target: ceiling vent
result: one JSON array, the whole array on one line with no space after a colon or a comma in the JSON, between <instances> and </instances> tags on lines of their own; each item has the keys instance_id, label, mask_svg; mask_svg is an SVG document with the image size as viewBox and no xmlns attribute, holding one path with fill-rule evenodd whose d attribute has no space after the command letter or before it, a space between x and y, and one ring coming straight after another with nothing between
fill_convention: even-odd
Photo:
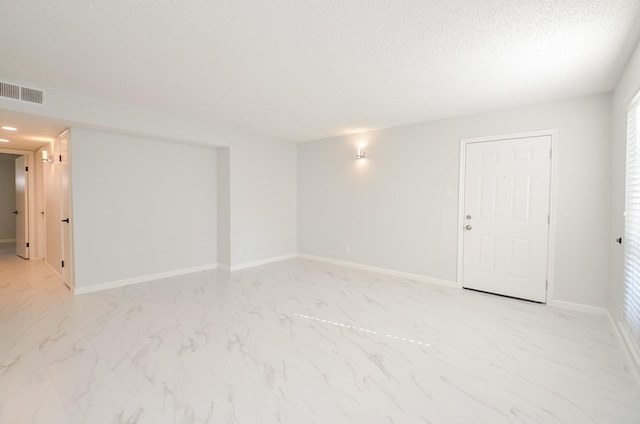
<instances>
[{"instance_id":1,"label":"ceiling vent","mask_svg":"<svg viewBox=\"0 0 640 424\"><path fill-rule=\"evenodd\" d=\"M44 90L37 89L6 82L0 81L0 97L5 98L42 105L44 104L45 96Z\"/></svg>"}]
</instances>

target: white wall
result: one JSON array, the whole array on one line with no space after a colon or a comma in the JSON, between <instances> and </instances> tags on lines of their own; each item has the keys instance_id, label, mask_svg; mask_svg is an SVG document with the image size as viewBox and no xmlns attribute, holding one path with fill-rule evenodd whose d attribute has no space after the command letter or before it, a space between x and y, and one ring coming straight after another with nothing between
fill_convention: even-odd
<instances>
[{"instance_id":1,"label":"white wall","mask_svg":"<svg viewBox=\"0 0 640 424\"><path fill-rule=\"evenodd\" d=\"M157 140L111 132L72 128L71 139L72 163L72 183L76 288L201 266L215 265L217 259L217 165L216 149L212 148Z\"/></svg>"},{"instance_id":2,"label":"white wall","mask_svg":"<svg viewBox=\"0 0 640 424\"><path fill-rule=\"evenodd\" d=\"M15 240L16 236L16 219L13 213L16 209L15 174L15 158L18 156L7 154L0 154L0 240Z\"/></svg>"},{"instance_id":3,"label":"white wall","mask_svg":"<svg viewBox=\"0 0 640 424\"><path fill-rule=\"evenodd\" d=\"M606 94L374 131L364 134L309 142L300 145L298 152L298 244L301 253L348 261L452 281L456 280L459 139L463 138L546 129L558 129L557 224L554 299L603 308L607 303L609 231L610 131L610 95ZM356 143L366 141L366 160L355 160ZM453 197L445 197L446 189L451 189ZM345 253L345 243L350 245L351 253Z\"/></svg>"},{"instance_id":4,"label":"white wall","mask_svg":"<svg viewBox=\"0 0 640 424\"><path fill-rule=\"evenodd\" d=\"M0 108L63 120L75 129L90 128L105 131L115 131L151 139L193 143L216 147L229 147L230 161L230 226L229 230L230 260L232 266L276 257L296 252L296 144L223 127L210 123L197 121L147 110L109 100L86 96L44 86L47 94L46 106L33 105L0 98ZM78 193L74 193L74 203L78 198ZM161 272L159 263L155 272ZM79 262L77 257L75 265L82 266ZM30 83L40 86L35 80ZM243 254L237 253L241 247Z\"/></svg>"},{"instance_id":5,"label":"white wall","mask_svg":"<svg viewBox=\"0 0 640 424\"><path fill-rule=\"evenodd\" d=\"M265 139L261 142L253 143L244 141L235 143L230 149L231 225L231 265L239 265L277 256L293 254L297 253L296 226L296 195L297 179L296 166L297 148L296 144Z\"/></svg>"},{"instance_id":6,"label":"white wall","mask_svg":"<svg viewBox=\"0 0 640 424\"><path fill-rule=\"evenodd\" d=\"M230 228L231 230L230 217L230 155L229 148L218 148L217 153L218 205L218 223L217 227L218 235L218 241L217 245L218 253L218 264L222 266L229 267L231 263L230 246Z\"/></svg>"},{"instance_id":7,"label":"white wall","mask_svg":"<svg viewBox=\"0 0 640 424\"><path fill-rule=\"evenodd\" d=\"M624 236L624 204L626 153L627 107L632 98L640 89L640 43L636 48L613 92L612 119L611 171L611 234L608 245L610 249L610 276L608 309L615 321L622 320L624 308L624 250L622 246L614 242L615 238Z\"/></svg>"}]
</instances>

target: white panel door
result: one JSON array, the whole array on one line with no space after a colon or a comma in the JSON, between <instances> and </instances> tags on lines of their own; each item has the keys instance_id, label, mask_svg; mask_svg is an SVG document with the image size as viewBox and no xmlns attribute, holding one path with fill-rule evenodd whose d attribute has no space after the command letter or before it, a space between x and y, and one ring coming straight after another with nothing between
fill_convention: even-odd
<instances>
[{"instance_id":1,"label":"white panel door","mask_svg":"<svg viewBox=\"0 0 640 424\"><path fill-rule=\"evenodd\" d=\"M15 177L16 199L16 209L14 213L16 216L16 247L17 255L22 257L28 259L28 209L27 184L26 157L21 156L15 159Z\"/></svg>"},{"instance_id":2,"label":"white panel door","mask_svg":"<svg viewBox=\"0 0 640 424\"><path fill-rule=\"evenodd\" d=\"M551 158L551 136L539 136L526 138L470 143L466 145L465 158L463 252L463 287L540 302L546 302Z\"/></svg>"},{"instance_id":3,"label":"white panel door","mask_svg":"<svg viewBox=\"0 0 640 424\"><path fill-rule=\"evenodd\" d=\"M68 287L72 288L71 273L71 238L70 215L69 182L69 163L68 159L69 141L69 131L64 131L59 138L59 155L60 189L60 210L61 224L62 260L61 264L62 274L62 280Z\"/></svg>"}]
</instances>

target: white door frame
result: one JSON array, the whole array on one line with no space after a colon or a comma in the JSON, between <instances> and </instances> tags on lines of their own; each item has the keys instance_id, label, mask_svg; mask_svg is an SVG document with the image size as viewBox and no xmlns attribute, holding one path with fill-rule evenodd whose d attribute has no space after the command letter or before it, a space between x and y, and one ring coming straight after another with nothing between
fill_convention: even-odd
<instances>
[{"instance_id":1,"label":"white door frame","mask_svg":"<svg viewBox=\"0 0 640 424\"><path fill-rule=\"evenodd\" d=\"M551 304L554 299L554 266L556 231L556 172L558 151L557 147L558 129L549 129L547 130L542 130L487 136L460 139L459 184L458 215L458 233L457 282L459 287L463 289L463 283L462 279L463 271L463 263L464 233L462 229L465 223L464 208L466 172L466 145L474 143L543 136L551 136L551 159L550 182L550 197L549 202L550 218L548 244L547 267L547 277L548 285L546 293L546 304Z\"/></svg>"},{"instance_id":2,"label":"white door frame","mask_svg":"<svg viewBox=\"0 0 640 424\"><path fill-rule=\"evenodd\" d=\"M65 218L62 213L65 206L68 210L66 217L70 219L70 223L62 227L61 232L61 251L63 260L68 259L65 263L65 270L61 270L61 276L64 284L68 286L72 292L75 290L74 245L73 240L73 233L74 223L72 201L71 178L71 129L68 128L58 135L59 149L62 149L61 137L67 137L65 156L67 177L66 198L67 202L64 202L65 197L64 193L64 187L60 183L60 220ZM65 227L67 231L68 243L68 252L65 248L65 235L64 231ZM58 154L62 155L61 150Z\"/></svg>"},{"instance_id":3,"label":"white door frame","mask_svg":"<svg viewBox=\"0 0 640 424\"><path fill-rule=\"evenodd\" d=\"M31 248L33 248L37 242L36 237L34 237L35 221L35 178L34 153L33 151L13 149L4 148L0 148L0 153L19 155L25 156L28 169L27 176L27 195L28 213L27 242L29 243L28 254L30 260L32 256L31 252L36 250Z\"/></svg>"}]
</instances>

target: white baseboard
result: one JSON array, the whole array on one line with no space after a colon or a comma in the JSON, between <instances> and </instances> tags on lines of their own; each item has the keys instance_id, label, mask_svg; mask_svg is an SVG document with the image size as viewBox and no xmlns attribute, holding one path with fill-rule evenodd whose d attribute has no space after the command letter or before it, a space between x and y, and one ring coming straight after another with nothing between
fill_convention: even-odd
<instances>
[{"instance_id":1,"label":"white baseboard","mask_svg":"<svg viewBox=\"0 0 640 424\"><path fill-rule=\"evenodd\" d=\"M16 239L14 238L12 239L0 239L0 244L7 243L15 243L16 241Z\"/></svg>"},{"instance_id":2,"label":"white baseboard","mask_svg":"<svg viewBox=\"0 0 640 424\"><path fill-rule=\"evenodd\" d=\"M162 273L150 274L132 278L108 282L82 287L76 287L73 294L83 294L116 288L170 277L218 268L229 271L235 271L292 258L294 258L298 255L294 253L257 261L249 262L232 266L225 264L212 264L171 271Z\"/></svg>"},{"instance_id":3,"label":"white baseboard","mask_svg":"<svg viewBox=\"0 0 640 424\"><path fill-rule=\"evenodd\" d=\"M294 253L288 254L261 260L243 263L236 265L230 266L229 269L231 271L235 271L253 267L266 264L280 261L297 257L299 255Z\"/></svg>"},{"instance_id":4,"label":"white baseboard","mask_svg":"<svg viewBox=\"0 0 640 424\"><path fill-rule=\"evenodd\" d=\"M150 274L137 277L102 283L83 287L75 287L74 292L75 295L90 293L115 288L136 284L149 281L157 280L170 277L198 272L217 268L219 264L210 264L165 272L162 273Z\"/></svg>"},{"instance_id":5,"label":"white baseboard","mask_svg":"<svg viewBox=\"0 0 640 424\"><path fill-rule=\"evenodd\" d=\"M608 314L607 308L601 307L597 307L589 305L580 304L564 301L554 300L550 300L546 305L554 307L561 309L569 310L604 316Z\"/></svg>"},{"instance_id":6,"label":"white baseboard","mask_svg":"<svg viewBox=\"0 0 640 424\"><path fill-rule=\"evenodd\" d=\"M625 324L621 322L616 323L608 310L606 314L617 341L623 353L626 367L632 376L640 391L640 346L634 346L635 344L632 339Z\"/></svg>"},{"instance_id":7,"label":"white baseboard","mask_svg":"<svg viewBox=\"0 0 640 424\"><path fill-rule=\"evenodd\" d=\"M345 261L299 253L297 256L300 258L327 263L349 267L357 269L375 272L396 277L404 278L416 281L424 282L456 288L459 288L459 284L454 281L447 280L415 274L384 268L376 267Z\"/></svg>"}]
</instances>

